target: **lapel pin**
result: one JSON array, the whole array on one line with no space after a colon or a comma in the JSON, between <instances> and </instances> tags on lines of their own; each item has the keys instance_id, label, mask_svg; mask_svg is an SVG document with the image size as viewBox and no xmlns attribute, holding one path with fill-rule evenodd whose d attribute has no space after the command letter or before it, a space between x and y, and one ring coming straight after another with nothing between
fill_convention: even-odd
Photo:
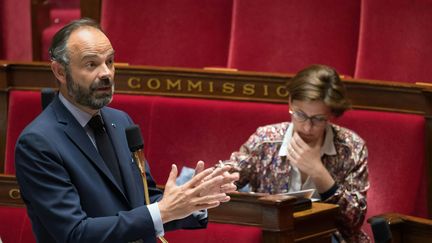
<instances>
[{"instance_id":1,"label":"lapel pin","mask_svg":"<svg viewBox=\"0 0 432 243\"><path fill-rule=\"evenodd\" d=\"M116 124L113 123L111 124L113 128L116 128Z\"/></svg>"}]
</instances>

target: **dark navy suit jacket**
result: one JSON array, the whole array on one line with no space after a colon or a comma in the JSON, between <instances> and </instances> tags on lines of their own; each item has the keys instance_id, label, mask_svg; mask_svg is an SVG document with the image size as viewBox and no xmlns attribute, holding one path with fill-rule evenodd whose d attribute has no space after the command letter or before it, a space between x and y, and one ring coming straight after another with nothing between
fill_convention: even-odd
<instances>
[{"instance_id":1,"label":"dark navy suit jacket","mask_svg":"<svg viewBox=\"0 0 432 243\"><path fill-rule=\"evenodd\" d=\"M85 131L78 122L57 97L53 101L32 123L28 125L19 137L16 147L16 173L23 200L27 206L28 214L32 222L32 227L38 242L92 242L126 242L141 239L145 242L156 242L154 225L149 212L145 205L142 181L139 170L128 148L124 129L134 123L125 112L106 107L100 110L118 157L124 189L118 185ZM165 230L180 228L198 228L205 227L207 222L197 220L192 215L186 218L164 225ZM155 187L155 183L147 169L150 198L152 202L159 200L163 193Z\"/></svg>"}]
</instances>

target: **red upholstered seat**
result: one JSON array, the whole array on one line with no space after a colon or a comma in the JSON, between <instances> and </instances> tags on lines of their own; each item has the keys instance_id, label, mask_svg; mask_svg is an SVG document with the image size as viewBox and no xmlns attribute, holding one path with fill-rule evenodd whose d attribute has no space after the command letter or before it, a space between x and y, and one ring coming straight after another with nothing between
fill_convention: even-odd
<instances>
[{"instance_id":1,"label":"red upholstered seat","mask_svg":"<svg viewBox=\"0 0 432 243\"><path fill-rule=\"evenodd\" d=\"M31 225L30 221L27 215L26 208L22 207L0 206L0 238L3 243L31 243L36 242L32 232Z\"/></svg>"},{"instance_id":2,"label":"red upholstered seat","mask_svg":"<svg viewBox=\"0 0 432 243\"><path fill-rule=\"evenodd\" d=\"M9 92L8 118L6 136L5 165L5 174L15 174L14 157L15 144L19 135L26 125L32 121L42 110L41 103L40 92L36 91L24 91L13 90ZM0 236L3 243L29 243L36 242L32 232L30 220L29 220L25 207L20 207L0 206Z\"/></svg>"},{"instance_id":3,"label":"red upholstered seat","mask_svg":"<svg viewBox=\"0 0 432 243\"><path fill-rule=\"evenodd\" d=\"M359 44L359 52L355 76L359 78L389 80L409 82L432 82L432 44L432 5L431 1L425 0L412 1L402 0L363 0L362 5L361 26Z\"/></svg>"},{"instance_id":4,"label":"red upholstered seat","mask_svg":"<svg viewBox=\"0 0 432 243\"><path fill-rule=\"evenodd\" d=\"M354 129L362 138L366 140L369 152L369 166L371 187L368 196L370 204L368 215L376 215L380 213L392 211L422 217L427 217L426 204L426 180L425 148L424 144L425 138L425 121L422 115L402 114L386 112L364 111L350 111L341 118L339 123L347 127Z\"/></svg>"},{"instance_id":5,"label":"red upholstered seat","mask_svg":"<svg viewBox=\"0 0 432 243\"><path fill-rule=\"evenodd\" d=\"M13 90L9 92L8 117L6 135L5 165L5 174L15 174L14 155L15 146L17 139L19 135L26 126L42 111L41 100L41 96L39 91L25 91Z\"/></svg>"},{"instance_id":6,"label":"red upholstered seat","mask_svg":"<svg viewBox=\"0 0 432 243\"><path fill-rule=\"evenodd\" d=\"M47 28L43 30L42 35L42 42L41 40L42 46L42 61L50 61L49 57L48 50L51 44L52 39L55 33L61 29L65 25L71 21L80 18L80 8L54 8L50 11L50 15L51 25Z\"/></svg>"},{"instance_id":7,"label":"red upholstered seat","mask_svg":"<svg viewBox=\"0 0 432 243\"><path fill-rule=\"evenodd\" d=\"M189 243L192 237L198 242L215 242L219 243L224 242L228 243L232 242L241 243L257 243L262 242L262 238L261 229L256 227L239 226L226 224L210 223L207 229L195 230L181 230L169 232L166 232L165 238L171 242L180 243ZM0 235L3 243L31 243L36 242L31 229L31 223L27 215L26 209L23 207L0 206Z\"/></svg>"},{"instance_id":8,"label":"red upholstered seat","mask_svg":"<svg viewBox=\"0 0 432 243\"><path fill-rule=\"evenodd\" d=\"M269 1L263 0L234 0L232 33L230 49L229 67L244 70L283 72L289 72L293 73L313 63L323 63L334 67L342 74L353 76L357 51L359 25L360 1L330 0L319 1L309 0L296 1L278 0Z\"/></svg>"},{"instance_id":9,"label":"red upholstered seat","mask_svg":"<svg viewBox=\"0 0 432 243\"><path fill-rule=\"evenodd\" d=\"M113 108L119 109L127 112L132 118L135 123L140 126L140 129L143 136L144 142L144 149L146 152L148 148L149 138L151 127L151 116L155 102L157 98L156 96L129 95L115 94L112 102L109 106Z\"/></svg>"},{"instance_id":10,"label":"red upholstered seat","mask_svg":"<svg viewBox=\"0 0 432 243\"><path fill-rule=\"evenodd\" d=\"M232 0L212 0L206 1L184 0L169 1L147 0L135 0L127 1L105 0L102 5L101 23L109 37L116 52L116 61L134 64L168 66L185 67L226 66L230 34Z\"/></svg>"},{"instance_id":11,"label":"red upholstered seat","mask_svg":"<svg viewBox=\"0 0 432 243\"><path fill-rule=\"evenodd\" d=\"M272 104L249 102L241 102L195 99L185 99L158 97L155 101L151 115L151 121L146 148L148 159L152 168L152 173L158 184L165 184L172 163L188 166L193 168L198 160L204 160L208 166L214 165L220 159L228 159L231 153L239 148L254 131L259 126L284 121L288 119L287 105L283 104ZM142 113L137 114L132 110L127 111L136 119L147 114Z\"/></svg>"},{"instance_id":12,"label":"red upholstered seat","mask_svg":"<svg viewBox=\"0 0 432 243\"><path fill-rule=\"evenodd\" d=\"M425 138L425 121L423 116L417 115L370 111L359 111L357 110L348 112L336 122L357 132L366 142L370 156L368 160L369 170L370 188L368 194L368 210L366 218L376 215L388 212L395 212L422 217L427 217L427 188L426 177L425 148L424 144ZM365 223L363 228L370 233L370 226Z\"/></svg>"},{"instance_id":13,"label":"red upholstered seat","mask_svg":"<svg viewBox=\"0 0 432 243\"><path fill-rule=\"evenodd\" d=\"M210 242L219 243L258 243L262 242L262 236L261 229L256 227L233 225L227 224L209 223L207 229L193 230L194 231L186 230L181 230L169 232L166 233L166 238L169 242L178 243L190 243L192 239L194 242L201 243L206 243Z\"/></svg>"}]
</instances>

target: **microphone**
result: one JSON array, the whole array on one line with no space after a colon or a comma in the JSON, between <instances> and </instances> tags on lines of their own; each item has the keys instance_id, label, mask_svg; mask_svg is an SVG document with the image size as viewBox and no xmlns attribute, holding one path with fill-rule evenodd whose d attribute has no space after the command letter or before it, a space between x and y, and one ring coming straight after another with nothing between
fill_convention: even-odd
<instances>
[{"instance_id":1,"label":"microphone","mask_svg":"<svg viewBox=\"0 0 432 243\"><path fill-rule=\"evenodd\" d=\"M54 98L55 97L55 93L54 89L50 88L43 88L41 91L41 96L42 110L44 110L51 102Z\"/></svg>"},{"instance_id":2,"label":"microphone","mask_svg":"<svg viewBox=\"0 0 432 243\"><path fill-rule=\"evenodd\" d=\"M128 146L133 155L135 160L137 163L141 173L141 177L143 182L144 190L145 202L148 206L150 203L147 180L145 170L145 164L146 160L143 151L144 143L139 126L135 124L134 125L127 127L125 130ZM163 236L159 236L160 241L163 243L169 243Z\"/></svg>"},{"instance_id":3,"label":"microphone","mask_svg":"<svg viewBox=\"0 0 432 243\"><path fill-rule=\"evenodd\" d=\"M135 125L130 126L125 129L126 136L129 148L132 153L135 160L140 170L142 179L143 181L145 197L145 201L147 205L150 204L150 200L149 200L147 180L145 170L145 162L146 160L143 151L144 144L140 129L138 125L134 124Z\"/></svg>"},{"instance_id":4,"label":"microphone","mask_svg":"<svg viewBox=\"0 0 432 243\"><path fill-rule=\"evenodd\" d=\"M143 149L144 145L143 138L142 138L140 129L138 125L134 124L134 125L127 127L125 130L126 135L129 149L133 153L139 150Z\"/></svg>"}]
</instances>

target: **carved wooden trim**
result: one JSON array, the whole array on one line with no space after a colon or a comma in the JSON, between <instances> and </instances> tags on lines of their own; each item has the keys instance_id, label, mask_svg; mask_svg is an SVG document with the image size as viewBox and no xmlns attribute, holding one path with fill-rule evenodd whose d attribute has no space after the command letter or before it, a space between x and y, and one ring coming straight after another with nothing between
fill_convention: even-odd
<instances>
[{"instance_id":1,"label":"carved wooden trim","mask_svg":"<svg viewBox=\"0 0 432 243\"><path fill-rule=\"evenodd\" d=\"M20 192L19 189L15 176L9 175L0 175L0 205L13 206L25 206L21 198Z\"/></svg>"},{"instance_id":2,"label":"carved wooden trim","mask_svg":"<svg viewBox=\"0 0 432 243\"><path fill-rule=\"evenodd\" d=\"M279 103L286 103L288 94L284 86L291 78L292 74L233 71L221 71L198 69L151 67L147 66L132 66L122 65L116 67L116 93L147 95L153 95L215 99L240 100L249 101ZM354 108L421 114L425 114L427 107L423 93L424 87L420 85L385 81L353 79L343 79ZM48 63L3 63L2 67L8 74L7 83L0 87L2 89L28 89L33 90L48 87L56 88L56 84Z\"/></svg>"}]
</instances>

